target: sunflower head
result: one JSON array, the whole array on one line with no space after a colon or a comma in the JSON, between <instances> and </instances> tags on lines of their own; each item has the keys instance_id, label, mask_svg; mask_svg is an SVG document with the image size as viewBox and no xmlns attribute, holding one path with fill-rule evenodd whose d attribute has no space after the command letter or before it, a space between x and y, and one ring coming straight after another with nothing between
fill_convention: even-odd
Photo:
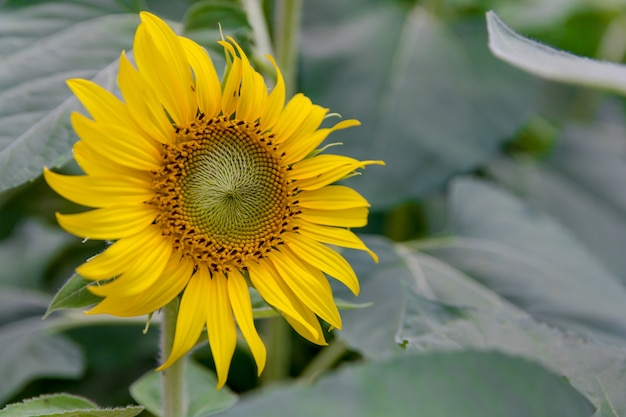
<instances>
[{"instance_id":1,"label":"sunflower head","mask_svg":"<svg viewBox=\"0 0 626 417\"><path fill-rule=\"evenodd\" d=\"M236 325L249 345L261 374L267 353L254 325L249 290L250 285L303 336L314 343L326 344L318 317L340 330L341 322L326 274L342 282L356 294L360 285L349 263L327 244L366 251L377 258L350 229L366 225L369 204L356 190L333 183L355 174L355 170L379 161L364 161L321 152L318 148L331 132L360 124L355 120L344 120L330 127L320 127L329 112L300 93L285 103L285 87L280 71L272 58L268 56L276 71L276 82L271 92L233 38L220 42L231 63L221 82L207 52L193 41L176 35L162 20L144 11L134 41L135 66L121 53L118 80L122 101L89 80L74 79L67 82L92 117L74 113L71 122L80 139L73 148L75 159L86 175L66 176L44 170L46 182L62 196L94 210L72 215L56 214L61 227L79 237L114 241L106 250L76 268L79 274L95 283L88 289L104 298L88 313L105 313L125 317L149 314L181 295L173 352L160 369L167 367L191 349L205 326L218 373L218 386L224 385L236 343Z\"/></svg>"}]
</instances>

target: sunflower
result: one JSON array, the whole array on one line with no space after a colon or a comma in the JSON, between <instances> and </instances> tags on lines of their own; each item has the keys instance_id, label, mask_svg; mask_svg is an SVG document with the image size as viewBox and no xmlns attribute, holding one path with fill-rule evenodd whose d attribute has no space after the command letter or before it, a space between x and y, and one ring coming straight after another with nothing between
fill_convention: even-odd
<instances>
[{"instance_id":1,"label":"sunflower","mask_svg":"<svg viewBox=\"0 0 626 417\"><path fill-rule=\"evenodd\" d=\"M123 52L120 56L118 82L123 101L89 80L71 79L67 83L92 117L72 113L71 122L80 139L73 147L75 160L86 175L67 176L44 170L45 180L60 196L94 209L80 214L56 214L60 227L77 236L114 242L107 249L78 267L76 272L94 283L87 288L103 299L87 313L129 317L153 313L181 295L176 329L171 354L159 369L167 368L195 345L205 325L221 388L225 382L237 340L237 326L247 342L261 374L267 353L254 325L249 288L254 287L267 303L279 311L297 332L315 344L326 344L318 317L340 330L342 324L326 274L342 282L357 295L360 283L348 262L327 244L367 251L376 261L376 257L349 228L366 225L369 203L353 189L332 183L355 174L355 170L379 161L361 161L344 156L327 154L317 147L334 131L360 124L355 120L345 120L325 129L320 127L329 110L312 103L308 97L298 93L285 104L285 84L273 57L267 57L276 70L276 83L271 93L235 40L219 41L227 56L227 70L221 82L207 52L192 40L176 35L165 22L144 11L134 41L135 68Z\"/></svg>"}]
</instances>

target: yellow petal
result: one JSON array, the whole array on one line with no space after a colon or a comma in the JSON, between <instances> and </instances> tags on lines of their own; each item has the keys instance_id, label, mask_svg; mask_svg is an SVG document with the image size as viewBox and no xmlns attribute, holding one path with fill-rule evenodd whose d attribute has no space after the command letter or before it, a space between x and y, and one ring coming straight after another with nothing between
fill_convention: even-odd
<instances>
[{"instance_id":1,"label":"yellow petal","mask_svg":"<svg viewBox=\"0 0 626 417\"><path fill-rule=\"evenodd\" d=\"M206 323L208 307L207 296L211 279L210 273L206 267L200 267L189 281L182 297L178 314L175 335L173 345L169 356L165 362L156 370L160 371L168 367L194 347Z\"/></svg>"},{"instance_id":2,"label":"yellow petal","mask_svg":"<svg viewBox=\"0 0 626 417\"><path fill-rule=\"evenodd\" d=\"M295 223L299 226L298 233L317 241L343 247L366 251L372 257L375 262L378 262L378 258L376 254L368 248L365 245L359 237L351 231L347 229L335 227L328 227L307 222L299 218Z\"/></svg>"},{"instance_id":3,"label":"yellow petal","mask_svg":"<svg viewBox=\"0 0 626 417\"><path fill-rule=\"evenodd\" d=\"M355 273L349 263L339 254L325 245L307 237L296 233L285 234L284 239L288 244L290 249L301 259L337 279L345 285L356 295L359 291L359 283Z\"/></svg>"},{"instance_id":4,"label":"yellow petal","mask_svg":"<svg viewBox=\"0 0 626 417\"><path fill-rule=\"evenodd\" d=\"M84 172L89 175L100 176L108 176L113 175L140 179L144 181L151 181L152 179L150 172L128 167L110 159L109 157L96 150L98 145L94 148L81 140L76 143L73 148L74 159Z\"/></svg>"},{"instance_id":5,"label":"yellow petal","mask_svg":"<svg viewBox=\"0 0 626 417\"><path fill-rule=\"evenodd\" d=\"M117 124L123 126L132 126L134 129L138 127L124 104L120 100L107 90L89 80L79 79L71 79L67 81L68 86L81 102L95 121L107 124Z\"/></svg>"},{"instance_id":6,"label":"yellow petal","mask_svg":"<svg viewBox=\"0 0 626 417\"><path fill-rule=\"evenodd\" d=\"M128 60L123 52L119 60L118 85L126 103L129 111L135 120L150 137L161 143L168 143L172 142L175 135L175 131L164 110L160 101L155 92L148 84L144 78L133 66Z\"/></svg>"},{"instance_id":7,"label":"yellow petal","mask_svg":"<svg viewBox=\"0 0 626 417\"><path fill-rule=\"evenodd\" d=\"M317 315L334 327L341 329L341 319L338 311L333 299L332 291L326 278L320 271L303 264L295 254L287 247L281 247L280 252L276 251L269 257L272 262L283 279L300 300Z\"/></svg>"},{"instance_id":8,"label":"yellow petal","mask_svg":"<svg viewBox=\"0 0 626 417\"><path fill-rule=\"evenodd\" d=\"M67 199L79 204L90 207L105 207L115 205L136 204L144 202L148 200L152 197L153 193L150 189L150 184L141 180L130 177L119 177L69 176L57 174L44 168L44 177L47 183L59 194Z\"/></svg>"},{"instance_id":9,"label":"yellow petal","mask_svg":"<svg viewBox=\"0 0 626 417\"><path fill-rule=\"evenodd\" d=\"M321 346L327 345L325 338L317 317L312 311L307 308L303 308L302 311L298 317L283 313L283 316L295 331L303 337L311 342Z\"/></svg>"},{"instance_id":10,"label":"yellow petal","mask_svg":"<svg viewBox=\"0 0 626 417\"><path fill-rule=\"evenodd\" d=\"M309 158L304 159L294 164L288 173L288 177L291 179L299 180L318 177L322 174L339 169L343 167L350 166L358 167L361 163L361 162L353 158L341 155L327 154L323 154Z\"/></svg>"},{"instance_id":11,"label":"yellow petal","mask_svg":"<svg viewBox=\"0 0 626 417\"><path fill-rule=\"evenodd\" d=\"M110 246L102 253L90 259L86 262L76 268L76 272L87 279L94 280L103 280L112 278L117 276L128 270L136 258L136 254L142 250L148 244L161 236L161 230L156 226L150 225L143 232L118 240Z\"/></svg>"},{"instance_id":12,"label":"yellow petal","mask_svg":"<svg viewBox=\"0 0 626 417\"><path fill-rule=\"evenodd\" d=\"M241 61L241 80L240 99L237 105L236 114L239 120L253 121L257 120L260 116L265 103L264 102L267 97L267 89L263 79L252 67L244 52L232 37L227 37L231 44L237 49L239 57ZM232 47L226 49L235 57L235 53Z\"/></svg>"},{"instance_id":13,"label":"yellow petal","mask_svg":"<svg viewBox=\"0 0 626 417\"><path fill-rule=\"evenodd\" d=\"M362 227L367 224L368 208L364 207L359 207L350 209L334 210L306 209L298 216L301 218L312 223L331 226L346 227Z\"/></svg>"},{"instance_id":14,"label":"yellow petal","mask_svg":"<svg viewBox=\"0 0 626 417\"><path fill-rule=\"evenodd\" d=\"M233 355L236 347L236 330L228 290L228 283L226 278L223 273L218 272L214 272L208 287L207 308L207 317L206 315L208 337L216 368L218 380L217 387L219 389L225 384Z\"/></svg>"},{"instance_id":15,"label":"yellow petal","mask_svg":"<svg viewBox=\"0 0 626 417\"><path fill-rule=\"evenodd\" d=\"M274 67L276 74L276 83L266 102L263 112L260 118L265 129L272 129L278 120L284 106L286 91L284 79L280 70L273 57L266 55Z\"/></svg>"},{"instance_id":16,"label":"yellow petal","mask_svg":"<svg viewBox=\"0 0 626 417\"><path fill-rule=\"evenodd\" d=\"M200 112L204 113L206 118L212 118L218 115L221 110L222 91L219 79L217 73L209 55L204 48L187 38L183 37L178 38L185 51L190 64L193 70L194 76L196 93Z\"/></svg>"},{"instance_id":17,"label":"yellow petal","mask_svg":"<svg viewBox=\"0 0 626 417\"><path fill-rule=\"evenodd\" d=\"M304 191L297 195L298 206L306 208L330 210L346 209L360 207L368 207L370 206L366 199L353 189L342 185L332 185L316 190L308 191Z\"/></svg>"},{"instance_id":18,"label":"yellow petal","mask_svg":"<svg viewBox=\"0 0 626 417\"><path fill-rule=\"evenodd\" d=\"M240 96L242 68L241 60L235 57L226 76L226 79L221 83L224 85L222 97L222 112L224 116L229 117L236 111ZM233 49L231 45L225 42L219 42L226 50ZM233 50L231 54L235 54Z\"/></svg>"},{"instance_id":19,"label":"yellow petal","mask_svg":"<svg viewBox=\"0 0 626 417\"><path fill-rule=\"evenodd\" d=\"M254 324L251 302L247 283L242 275L237 271L228 274L228 291L232 307L236 320L241 331L248 344L257 364L258 375L262 374L266 361L266 349L264 344L258 334Z\"/></svg>"},{"instance_id":20,"label":"yellow petal","mask_svg":"<svg viewBox=\"0 0 626 417\"><path fill-rule=\"evenodd\" d=\"M324 156L338 156L336 155L321 155L316 157L305 159L295 165L293 171L296 171L293 175L289 170L288 179L295 175L310 175L298 180L297 185L300 190L315 190L351 176L355 174L355 170L370 164L375 164L384 165L383 161L356 161L352 163L339 166L333 168L325 169L326 166L320 166L317 174L313 176L309 174L315 168L311 166L313 163L308 164L297 171L295 167L298 165L307 163L308 161L320 158Z\"/></svg>"},{"instance_id":21,"label":"yellow petal","mask_svg":"<svg viewBox=\"0 0 626 417\"><path fill-rule=\"evenodd\" d=\"M137 29L134 42L133 52L139 71L147 82L154 90L161 103L178 126L188 126L195 117L197 109L197 102L193 88L194 84L191 69L185 52L179 41L178 37L167 24L154 15L147 12L141 12L140 17L142 22Z\"/></svg>"},{"instance_id":22,"label":"yellow petal","mask_svg":"<svg viewBox=\"0 0 626 417\"><path fill-rule=\"evenodd\" d=\"M127 206L111 207L101 208L82 213L65 215L57 213L57 220L63 229L77 236L91 239L108 240L114 240L131 236L144 231L153 221L156 214L153 208L144 204Z\"/></svg>"},{"instance_id":23,"label":"yellow petal","mask_svg":"<svg viewBox=\"0 0 626 417\"><path fill-rule=\"evenodd\" d=\"M278 309L285 317L289 317L289 321L293 328L307 339L319 344L324 342L323 336L316 317L309 308L303 305L286 284L275 269L272 263L265 261L257 263L252 263L248 265L251 282L266 302ZM299 324L294 326L294 322Z\"/></svg>"},{"instance_id":24,"label":"yellow petal","mask_svg":"<svg viewBox=\"0 0 626 417\"><path fill-rule=\"evenodd\" d=\"M291 98L280 115L278 120L272 130L275 135L275 143L283 143L295 133L310 118L313 122L317 122L317 126L313 130L320 124L327 110L319 106L313 104L309 98L300 92Z\"/></svg>"},{"instance_id":25,"label":"yellow petal","mask_svg":"<svg viewBox=\"0 0 626 417\"><path fill-rule=\"evenodd\" d=\"M115 125L106 125L94 122L79 113L73 113L71 117L72 124L76 132L86 144L90 146L93 150L118 163L134 169L147 170L156 170L160 168L161 164L161 157L159 152L155 146L138 132Z\"/></svg>"},{"instance_id":26,"label":"yellow petal","mask_svg":"<svg viewBox=\"0 0 626 417\"><path fill-rule=\"evenodd\" d=\"M281 150L286 153L286 155L283 160L288 164L294 163L301 160L315 150L326 138L330 134L335 131L355 126L359 126L360 122L353 119L341 121L331 128L319 129L305 138L298 137L297 140L290 140L282 144L281 145Z\"/></svg>"},{"instance_id":27,"label":"yellow petal","mask_svg":"<svg viewBox=\"0 0 626 417\"><path fill-rule=\"evenodd\" d=\"M160 277L148 288L142 292L136 295L127 297L121 297L113 296L107 297L87 313L90 314L109 314L120 317L135 317L151 313L156 311L168 304L174 298L179 295L187 284L193 272L194 264L185 258L180 259L180 255L173 255Z\"/></svg>"},{"instance_id":28,"label":"yellow petal","mask_svg":"<svg viewBox=\"0 0 626 417\"><path fill-rule=\"evenodd\" d=\"M126 271L113 281L100 286L93 286L89 288L92 293L101 296L113 296L126 297L135 295L147 289L160 277L168 262L172 251L172 246L170 240L161 236L151 241L137 253L134 260L129 266Z\"/></svg>"}]
</instances>

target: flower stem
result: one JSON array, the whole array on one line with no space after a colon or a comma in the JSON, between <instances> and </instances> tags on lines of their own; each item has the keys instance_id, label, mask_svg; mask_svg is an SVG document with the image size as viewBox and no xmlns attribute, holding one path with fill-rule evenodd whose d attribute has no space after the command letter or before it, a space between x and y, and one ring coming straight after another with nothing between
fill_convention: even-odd
<instances>
[{"instance_id":1,"label":"flower stem","mask_svg":"<svg viewBox=\"0 0 626 417\"><path fill-rule=\"evenodd\" d=\"M162 372L163 404L163 417L184 417L187 413L187 402L185 382L185 358L181 358ZM178 298L176 298L163 308L163 314L161 326L161 361L164 362L169 356L171 351L175 333L179 302Z\"/></svg>"},{"instance_id":2,"label":"flower stem","mask_svg":"<svg viewBox=\"0 0 626 417\"><path fill-rule=\"evenodd\" d=\"M249 22L253 30L254 35L258 52L262 55L268 54L273 55L273 52L269 34L262 8L262 2L258 0L243 0L243 5Z\"/></svg>"},{"instance_id":3,"label":"flower stem","mask_svg":"<svg viewBox=\"0 0 626 417\"><path fill-rule=\"evenodd\" d=\"M283 317L275 317L265 322L266 327L265 329L269 335L268 340L268 354L267 365L262 376L263 385L273 381L284 380L289 374L289 368L291 356L290 330L289 326Z\"/></svg>"},{"instance_id":4,"label":"flower stem","mask_svg":"<svg viewBox=\"0 0 626 417\"><path fill-rule=\"evenodd\" d=\"M296 69L302 8L302 0L276 0L276 11L274 31L274 40L277 62L285 80L287 97L293 96L296 88Z\"/></svg>"},{"instance_id":5,"label":"flower stem","mask_svg":"<svg viewBox=\"0 0 626 417\"><path fill-rule=\"evenodd\" d=\"M320 374L329 369L348 351L347 345L341 339L335 339L328 347L324 347L302 372L300 376L300 380L309 383L313 382Z\"/></svg>"}]
</instances>

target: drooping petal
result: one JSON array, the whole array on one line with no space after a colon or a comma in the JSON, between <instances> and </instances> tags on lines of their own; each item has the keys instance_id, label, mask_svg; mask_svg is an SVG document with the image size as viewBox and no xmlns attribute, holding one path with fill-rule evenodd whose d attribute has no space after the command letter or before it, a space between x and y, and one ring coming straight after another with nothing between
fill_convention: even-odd
<instances>
[{"instance_id":1,"label":"drooping petal","mask_svg":"<svg viewBox=\"0 0 626 417\"><path fill-rule=\"evenodd\" d=\"M129 265L128 269L113 281L100 286L93 286L89 288L92 293L104 297L113 295L120 297L126 297L135 295L147 289L160 277L168 262L172 251L172 246L170 240L160 236L148 243L142 250L141 254L135 257L134 261Z\"/></svg>"},{"instance_id":2,"label":"drooping petal","mask_svg":"<svg viewBox=\"0 0 626 417\"><path fill-rule=\"evenodd\" d=\"M161 236L161 230L156 226L149 225L143 232L118 240L110 246L102 253L90 259L86 262L76 268L76 272L87 279L94 280L106 280L117 276L127 271L137 258L136 254L141 252L146 246Z\"/></svg>"},{"instance_id":3,"label":"drooping petal","mask_svg":"<svg viewBox=\"0 0 626 417\"><path fill-rule=\"evenodd\" d=\"M196 43L187 38L179 37L179 40L185 51L194 74L195 87L199 109L200 112L204 113L206 118L212 118L218 115L221 110L222 91L218 76L210 57L206 50Z\"/></svg>"},{"instance_id":4,"label":"drooping petal","mask_svg":"<svg viewBox=\"0 0 626 417\"><path fill-rule=\"evenodd\" d=\"M75 235L91 239L108 240L114 240L131 236L144 231L153 221L155 217L155 212L153 208L144 204L138 205L118 206L99 208L83 213L66 215L58 213L56 214L57 220L63 229Z\"/></svg>"},{"instance_id":5,"label":"drooping petal","mask_svg":"<svg viewBox=\"0 0 626 417\"><path fill-rule=\"evenodd\" d=\"M278 309L286 317L288 317L291 324L297 332L314 343L321 344L325 343L318 320L308 307L304 306L282 279L271 263L266 261L257 263L252 263L248 265L251 282L265 300L271 305Z\"/></svg>"},{"instance_id":6,"label":"drooping petal","mask_svg":"<svg viewBox=\"0 0 626 417\"><path fill-rule=\"evenodd\" d=\"M358 236L348 229L337 227L331 227L310 223L301 219L299 219L293 222L299 226L298 233L317 241L343 247L366 251L372 258L376 262L378 262L378 258L376 254L368 248Z\"/></svg>"},{"instance_id":7,"label":"drooping petal","mask_svg":"<svg viewBox=\"0 0 626 417\"><path fill-rule=\"evenodd\" d=\"M287 247L283 246L280 250L273 253L270 259L283 279L300 300L316 314L328 323L337 328L341 329L341 319L338 311L333 299L332 291L328 282L319 269L310 268L306 265L302 264L298 257Z\"/></svg>"},{"instance_id":8,"label":"drooping petal","mask_svg":"<svg viewBox=\"0 0 626 417\"><path fill-rule=\"evenodd\" d=\"M298 180L298 188L301 190L315 190L349 177L355 175L355 169L363 168L367 165L374 164L385 165L380 161L361 161L353 160L354 162L332 167L328 164L317 164L317 160L324 157L334 157L339 155L320 155L315 157L302 160L293 166L293 170L288 172L288 178ZM316 172L313 176L310 174Z\"/></svg>"},{"instance_id":9,"label":"drooping petal","mask_svg":"<svg viewBox=\"0 0 626 417\"><path fill-rule=\"evenodd\" d=\"M59 194L67 199L79 204L89 207L104 207L116 205L138 204L148 200L152 197L153 192L150 188L150 184L140 179L119 177L71 176L57 174L44 168L44 176L47 183Z\"/></svg>"},{"instance_id":10,"label":"drooping petal","mask_svg":"<svg viewBox=\"0 0 626 417\"><path fill-rule=\"evenodd\" d=\"M207 317L206 315L208 337L216 368L218 379L217 387L220 388L225 384L233 354L236 346L236 330L228 290L228 284L227 279L222 272L214 272L212 278L209 283L207 298Z\"/></svg>"},{"instance_id":11,"label":"drooping petal","mask_svg":"<svg viewBox=\"0 0 626 417\"><path fill-rule=\"evenodd\" d=\"M304 159L293 164L292 168L288 173L288 178L296 180L301 180L311 178L315 178L330 171L333 171L348 166L360 167L361 162L353 158L341 155L327 154L323 154L309 158Z\"/></svg>"},{"instance_id":12,"label":"drooping petal","mask_svg":"<svg viewBox=\"0 0 626 417\"><path fill-rule=\"evenodd\" d=\"M239 327L248 344L257 364L258 375L262 374L266 361L266 349L264 344L258 334L254 324L251 302L247 283L241 273L237 272L230 272L228 278L228 291L232 308Z\"/></svg>"},{"instance_id":13,"label":"drooping petal","mask_svg":"<svg viewBox=\"0 0 626 417\"><path fill-rule=\"evenodd\" d=\"M348 262L339 254L325 245L307 237L296 233L285 235L284 239L288 242L289 248L300 258L315 267L337 279L349 288L355 295L359 293L359 283L354 271Z\"/></svg>"},{"instance_id":14,"label":"drooping petal","mask_svg":"<svg viewBox=\"0 0 626 417\"><path fill-rule=\"evenodd\" d=\"M132 317L144 315L158 310L166 305L179 294L180 294L187 284L194 270L194 264L185 258L180 259L180 255L172 255L167 265L159 278L148 288L139 294L127 297L110 296L104 299L87 313L90 314L109 314L121 317Z\"/></svg>"},{"instance_id":15,"label":"drooping petal","mask_svg":"<svg viewBox=\"0 0 626 417\"><path fill-rule=\"evenodd\" d=\"M197 102L193 87L194 83L190 65L185 52L179 41L178 37L166 23L152 14L141 11L140 16L142 22L136 32L133 50L135 58L139 71L156 94L159 100L177 126L188 126L195 117L197 109Z\"/></svg>"},{"instance_id":16,"label":"drooping petal","mask_svg":"<svg viewBox=\"0 0 626 417\"><path fill-rule=\"evenodd\" d=\"M165 362L157 369L159 371L164 370L194 347L204 327L207 320L208 305L207 300L211 278L209 271L204 267L200 267L195 273L189 281L181 299L177 320L173 345L169 356Z\"/></svg>"}]
</instances>

